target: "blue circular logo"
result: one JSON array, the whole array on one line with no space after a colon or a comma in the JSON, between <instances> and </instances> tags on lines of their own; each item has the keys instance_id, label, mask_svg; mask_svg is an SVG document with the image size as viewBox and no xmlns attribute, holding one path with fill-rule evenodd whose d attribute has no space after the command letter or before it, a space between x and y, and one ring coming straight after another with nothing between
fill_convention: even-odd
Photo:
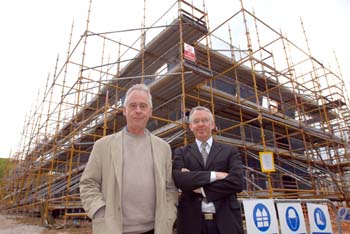
<instances>
[{"instance_id":1,"label":"blue circular logo","mask_svg":"<svg viewBox=\"0 0 350 234\"><path fill-rule=\"evenodd\" d=\"M287 208L285 215L286 221L289 228L293 231L297 231L299 229L300 225L300 219L298 213L294 207L291 206Z\"/></svg>"},{"instance_id":2,"label":"blue circular logo","mask_svg":"<svg viewBox=\"0 0 350 234\"><path fill-rule=\"evenodd\" d=\"M316 225L320 230L324 230L326 227L326 219L325 215L321 209L320 208L316 208L314 211L314 220Z\"/></svg>"},{"instance_id":3,"label":"blue circular logo","mask_svg":"<svg viewBox=\"0 0 350 234\"><path fill-rule=\"evenodd\" d=\"M264 204L260 203L258 203L254 208L253 212L253 216L255 225L259 230L263 232L268 230L271 224L271 219L270 214L267 208Z\"/></svg>"}]
</instances>

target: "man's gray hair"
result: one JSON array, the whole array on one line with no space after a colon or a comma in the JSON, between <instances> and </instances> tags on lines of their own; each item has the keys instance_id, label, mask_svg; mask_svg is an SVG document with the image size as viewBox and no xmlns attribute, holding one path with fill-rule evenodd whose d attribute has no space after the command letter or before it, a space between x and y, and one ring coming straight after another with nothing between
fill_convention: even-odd
<instances>
[{"instance_id":1,"label":"man's gray hair","mask_svg":"<svg viewBox=\"0 0 350 234\"><path fill-rule=\"evenodd\" d=\"M131 92L136 90L139 91L143 91L147 94L148 98L148 102L151 108L153 107L152 104L152 98L149 87L147 85L143 84L136 84L134 85L127 90L129 91L127 91L123 105L125 107L127 104L129 97L131 93Z\"/></svg>"},{"instance_id":2,"label":"man's gray hair","mask_svg":"<svg viewBox=\"0 0 350 234\"><path fill-rule=\"evenodd\" d=\"M197 107L193 107L190 113L189 118L190 124L192 121L192 117L195 111L205 111L209 113L210 117L211 120L214 121L214 118L212 112L207 108L203 106L195 106Z\"/></svg>"}]
</instances>

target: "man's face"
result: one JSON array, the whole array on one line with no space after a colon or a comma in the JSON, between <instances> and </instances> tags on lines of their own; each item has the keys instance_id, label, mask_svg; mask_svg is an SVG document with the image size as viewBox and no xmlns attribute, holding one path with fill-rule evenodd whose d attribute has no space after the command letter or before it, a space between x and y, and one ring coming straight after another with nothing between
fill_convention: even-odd
<instances>
[{"instance_id":1,"label":"man's face","mask_svg":"<svg viewBox=\"0 0 350 234\"><path fill-rule=\"evenodd\" d=\"M128 131L129 131L134 134L143 134L149 119L152 114L152 109L149 102L147 93L144 91L138 90L134 90L129 94L128 101L125 106L123 110L123 113L126 117Z\"/></svg>"},{"instance_id":2,"label":"man's face","mask_svg":"<svg viewBox=\"0 0 350 234\"><path fill-rule=\"evenodd\" d=\"M197 110L193 113L192 117L192 121L190 123L190 128L192 132L193 132L196 138L197 139L203 142L204 141L208 140L212 134L212 130L214 129L215 125L208 112L203 110Z\"/></svg>"}]
</instances>

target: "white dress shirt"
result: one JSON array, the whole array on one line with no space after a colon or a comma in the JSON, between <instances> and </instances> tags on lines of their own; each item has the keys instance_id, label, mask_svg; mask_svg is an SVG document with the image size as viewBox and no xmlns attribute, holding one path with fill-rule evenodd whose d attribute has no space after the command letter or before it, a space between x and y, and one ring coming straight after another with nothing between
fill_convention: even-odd
<instances>
[{"instance_id":1,"label":"white dress shirt","mask_svg":"<svg viewBox=\"0 0 350 234\"><path fill-rule=\"evenodd\" d=\"M209 213L215 213L215 207L213 203L211 202L209 202L209 203L204 200L202 202L201 208L202 206L202 212ZM210 150L213 143L213 138L211 137L206 141L207 143L206 150L209 156L209 154ZM216 181L216 175L215 171L211 171L210 178L210 183ZM202 142L196 139L196 143L199 149L201 149ZM207 197L206 196L202 187L200 188L202 193L203 197Z\"/></svg>"}]
</instances>

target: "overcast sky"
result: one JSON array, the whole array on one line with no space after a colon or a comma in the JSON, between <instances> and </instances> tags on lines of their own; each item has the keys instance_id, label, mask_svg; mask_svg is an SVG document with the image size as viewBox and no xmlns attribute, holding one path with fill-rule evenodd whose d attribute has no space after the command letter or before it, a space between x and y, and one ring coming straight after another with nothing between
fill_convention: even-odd
<instances>
[{"instance_id":1,"label":"overcast sky","mask_svg":"<svg viewBox=\"0 0 350 234\"><path fill-rule=\"evenodd\" d=\"M36 99L39 89L43 89L49 72L53 72L57 55L65 56L72 24L74 20L74 33L77 37L84 32L89 0L12 0L0 2L0 26L1 30L0 47L0 73L1 77L0 94L1 113L0 122L0 157L8 157L10 150L16 151L20 140L25 116L30 110ZM245 7L249 10L254 9L257 16L277 30L281 29L293 41L299 41L303 36L299 16L303 19L311 48L312 54L326 65L334 66L333 49L336 53L345 79L349 82L350 68L350 34L348 25L350 21L350 1L344 0L244 0ZM93 0L90 30L97 32L117 30L140 27L142 18L144 0L130 0L126 1L110 0ZM239 0L206 0L211 27L215 26L239 10ZM163 0L147 0L148 21L153 16L158 16L175 1ZM193 2L199 2L202 8L202 0Z\"/></svg>"}]
</instances>

